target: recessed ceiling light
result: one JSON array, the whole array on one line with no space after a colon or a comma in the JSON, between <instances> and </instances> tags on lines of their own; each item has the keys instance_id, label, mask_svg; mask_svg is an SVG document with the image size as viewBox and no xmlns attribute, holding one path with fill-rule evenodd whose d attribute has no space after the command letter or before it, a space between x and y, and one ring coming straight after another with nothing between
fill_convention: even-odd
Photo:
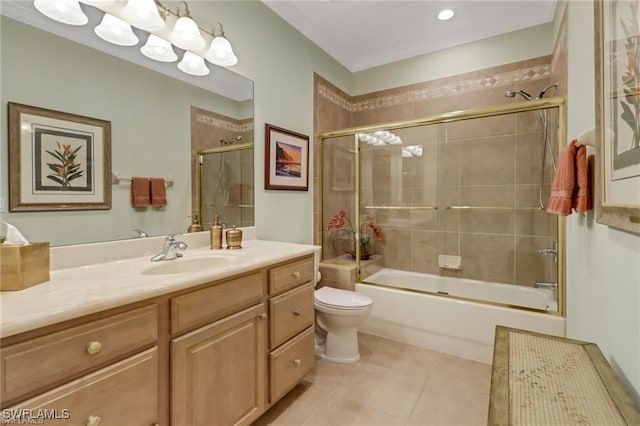
<instances>
[{"instance_id":1,"label":"recessed ceiling light","mask_svg":"<svg viewBox=\"0 0 640 426\"><path fill-rule=\"evenodd\" d=\"M442 21L450 19L454 16L454 11L451 9L445 9L438 13L437 19L442 20Z\"/></svg>"}]
</instances>

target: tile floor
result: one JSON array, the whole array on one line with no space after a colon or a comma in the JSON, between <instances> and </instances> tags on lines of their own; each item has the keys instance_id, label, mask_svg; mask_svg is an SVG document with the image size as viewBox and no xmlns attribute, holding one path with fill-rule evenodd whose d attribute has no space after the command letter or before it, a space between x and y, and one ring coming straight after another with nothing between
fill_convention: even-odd
<instances>
[{"instance_id":1,"label":"tile floor","mask_svg":"<svg viewBox=\"0 0 640 426\"><path fill-rule=\"evenodd\" d=\"M322 425L339 426L365 425L370 426L405 425L463 426L486 425L489 399L491 367L485 364L367 334L360 333L359 340L362 360L358 363L349 365L331 363L317 359L315 369L296 387L257 421L253 426L272 425L309 426Z\"/></svg>"}]
</instances>

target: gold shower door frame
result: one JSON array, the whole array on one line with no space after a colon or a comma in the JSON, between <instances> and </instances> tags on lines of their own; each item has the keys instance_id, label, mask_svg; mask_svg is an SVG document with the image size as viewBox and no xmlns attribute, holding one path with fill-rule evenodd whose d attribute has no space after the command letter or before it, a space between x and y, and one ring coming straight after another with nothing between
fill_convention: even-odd
<instances>
[{"instance_id":1,"label":"gold shower door frame","mask_svg":"<svg viewBox=\"0 0 640 426\"><path fill-rule=\"evenodd\" d=\"M566 111L565 98L560 96L488 107L450 112L411 120L348 128L319 134L319 193L318 197L320 222L316 225L320 228L320 245L324 244L324 234L323 229L329 218L324 217L324 147L325 139L340 137L353 137L353 146L356 152L354 164L355 170L355 203L356 207L354 228L359 231L360 227L361 206L360 201L361 186L360 171L360 143L358 133L369 133L386 130L390 131L414 127L511 114L532 111L541 111L548 108L558 108L558 139L560 148L566 140ZM559 216L557 220L557 238L558 244L557 265L557 296L558 308L557 312L542 312L550 315L565 316L566 244L565 218ZM542 311L525 307L511 305L476 299L469 299L451 295L442 295L435 293L429 293L430 295L470 301L485 304L538 312ZM361 270L360 247L356 243L356 282L361 282L360 274ZM393 287L411 292L422 293L416 290L398 287ZM322 258L323 263L328 261Z\"/></svg>"}]
</instances>

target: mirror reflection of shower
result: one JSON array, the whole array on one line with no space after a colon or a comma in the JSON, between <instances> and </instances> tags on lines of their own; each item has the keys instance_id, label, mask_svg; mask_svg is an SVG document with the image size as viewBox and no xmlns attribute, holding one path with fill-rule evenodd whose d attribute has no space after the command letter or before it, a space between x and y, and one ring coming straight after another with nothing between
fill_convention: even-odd
<instances>
[{"instance_id":1,"label":"mirror reflection of shower","mask_svg":"<svg viewBox=\"0 0 640 426\"><path fill-rule=\"evenodd\" d=\"M213 194L213 198L214 204L221 206L226 206L229 201L229 188L226 184L225 173L226 166L225 168L224 150L220 155L218 178L214 187ZM227 139L221 138L219 140L221 146L228 146L234 143L242 140L242 136L238 135L236 137Z\"/></svg>"},{"instance_id":2,"label":"mirror reflection of shower","mask_svg":"<svg viewBox=\"0 0 640 426\"><path fill-rule=\"evenodd\" d=\"M546 207L543 201L543 192L545 173L546 154L549 153L552 169L555 173L556 167L556 162L553 148L549 139L549 133L547 115L546 109L539 111L539 113L543 126L543 138L542 157L541 174L539 190L539 208L546 211ZM537 100L542 99L549 89L553 88L558 89L558 83L556 82L542 89L535 98L531 95L523 90L515 91L505 91L504 96L507 97L514 98L519 95L528 101Z\"/></svg>"},{"instance_id":3,"label":"mirror reflection of shower","mask_svg":"<svg viewBox=\"0 0 640 426\"><path fill-rule=\"evenodd\" d=\"M214 218L218 216L223 225L253 226L253 175L253 143L238 135L226 138L215 138L217 146L198 151L199 171L197 178L198 203L200 211L201 224L206 228L212 224Z\"/></svg>"}]
</instances>

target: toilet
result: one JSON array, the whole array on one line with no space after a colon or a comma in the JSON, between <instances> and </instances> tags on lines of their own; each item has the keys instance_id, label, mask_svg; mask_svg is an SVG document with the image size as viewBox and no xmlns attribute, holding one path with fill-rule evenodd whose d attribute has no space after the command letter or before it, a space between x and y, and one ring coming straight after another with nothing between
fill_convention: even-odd
<instances>
[{"instance_id":1,"label":"toilet","mask_svg":"<svg viewBox=\"0 0 640 426\"><path fill-rule=\"evenodd\" d=\"M373 303L372 299L366 295L357 292L327 287L323 287L315 291L316 331L316 355L329 361L340 363L353 363L360 360L358 345L357 329L371 311Z\"/></svg>"}]
</instances>

